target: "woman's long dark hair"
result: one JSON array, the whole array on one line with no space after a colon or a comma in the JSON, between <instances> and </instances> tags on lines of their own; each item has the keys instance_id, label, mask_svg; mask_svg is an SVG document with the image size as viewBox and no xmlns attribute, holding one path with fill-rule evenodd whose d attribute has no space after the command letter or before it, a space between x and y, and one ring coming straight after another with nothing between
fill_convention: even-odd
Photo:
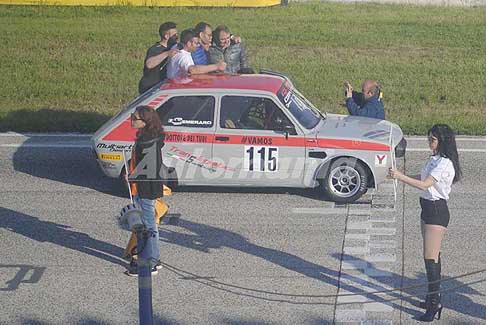
<instances>
[{"instance_id":1,"label":"woman's long dark hair","mask_svg":"<svg viewBox=\"0 0 486 325\"><path fill-rule=\"evenodd\" d=\"M156 111L152 107L148 106L138 106L135 111L138 112L140 119L145 122L145 126L137 132L137 140L141 140L144 141L153 139L161 136L164 132L162 124L158 115Z\"/></svg>"},{"instance_id":2,"label":"woman's long dark hair","mask_svg":"<svg viewBox=\"0 0 486 325\"><path fill-rule=\"evenodd\" d=\"M444 124L437 124L428 130L428 135L432 135L438 139L437 153L442 157L446 157L452 161L455 172L455 176L453 182L454 183L461 179L462 174L459 162L459 158L456 144L455 135L452 129L448 125Z\"/></svg>"}]
</instances>

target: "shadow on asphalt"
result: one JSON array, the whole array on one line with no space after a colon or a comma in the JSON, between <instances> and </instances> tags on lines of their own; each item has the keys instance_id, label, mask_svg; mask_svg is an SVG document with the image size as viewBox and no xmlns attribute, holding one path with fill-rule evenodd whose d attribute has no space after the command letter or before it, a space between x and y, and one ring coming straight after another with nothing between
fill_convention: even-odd
<instances>
[{"instance_id":1,"label":"shadow on asphalt","mask_svg":"<svg viewBox=\"0 0 486 325\"><path fill-rule=\"evenodd\" d=\"M95 239L84 233L76 231L70 230L70 226L47 221L40 220L39 218L0 207L0 228L19 234L33 240L40 242L48 242L70 249L99 258L108 262L120 265L126 267L126 262L119 257L123 255L123 249L110 243Z\"/></svg>"},{"instance_id":2,"label":"shadow on asphalt","mask_svg":"<svg viewBox=\"0 0 486 325\"><path fill-rule=\"evenodd\" d=\"M481 304L475 303L469 296L477 295L482 296L485 295L465 284L468 282L462 282L457 279L450 279L446 276L442 275L442 279L444 282L441 286L441 291L445 291L441 298L441 303L443 304L445 313L447 309L452 310L458 313L481 319L486 319L486 306ZM391 284L402 283L403 294L398 290L386 293L386 295L392 296L391 300L399 298L418 308L420 302L425 300L425 294L427 291L427 285L426 274L421 272L417 272L415 277L405 277L400 274L395 273L391 273L391 276L383 277L372 277L376 281L380 281L388 286ZM425 310L421 309L417 311L406 308L401 305L399 300L396 300L398 305L394 307L413 316L415 318L423 314ZM386 290L384 287L380 288L373 284L364 281L365 285L378 290ZM367 261L349 255L352 261L361 262ZM345 258L347 255L335 254L332 256L339 259ZM451 291L446 291L449 288L454 288L461 287ZM374 267L373 263L367 262L372 269ZM417 285L422 285L422 287L416 288Z\"/></svg>"},{"instance_id":3,"label":"shadow on asphalt","mask_svg":"<svg viewBox=\"0 0 486 325\"><path fill-rule=\"evenodd\" d=\"M215 227L182 219L176 225L184 229L189 233L172 232L169 227L159 229L159 235L162 241L206 253L210 253L214 249L230 248L252 256L258 257L264 260L307 277L318 280L338 288L354 293L363 293L359 286L363 284L363 280L357 277L349 276L347 282L338 282L341 275L340 270L335 270L307 261L299 256L254 244L250 242L240 234ZM198 275L171 265L165 264L167 269L189 280L193 280L220 290L243 296L256 298L261 300L303 305L335 305L335 295L312 296L298 295L288 293L278 293L274 291L266 291L255 288L249 288L222 283L204 275ZM372 294L367 296L377 302L387 302L386 298ZM377 290L383 290L381 286L369 284ZM394 308L400 308L398 303Z\"/></svg>"},{"instance_id":4,"label":"shadow on asphalt","mask_svg":"<svg viewBox=\"0 0 486 325\"><path fill-rule=\"evenodd\" d=\"M47 267L42 267L22 264L18 265L14 264L10 265L6 264L0 264L0 270L8 268L18 270L15 275L11 280L6 281L6 287L0 287L0 291L14 291L18 289L19 285L23 283L28 284L33 284L38 283L42 276L46 268Z\"/></svg>"},{"instance_id":5,"label":"shadow on asphalt","mask_svg":"<svg viewBox=\"0 0 486 325\"><path fill-rule=\"evenodd\" d=\"M128 197L128 192L123 182L119 179L114 179L106 177L101 170L96 161L95 157L90 148L40 148L20 146L13 155L13 166L15 171L24 173L38 178L51 180L62 183L91 189L103 193L120 197ZM26 140L23 144L38 143L33 140Z\"/></svg>"},{"instance_id":6,"label":"shadow on asphalt","mask_svg":"<svg viewBox=\"0 0 486 325\"><path fill-rule=\"evenodd\" d=\"M89 133L98 128L111 118L111 115L106 114L94 111L77 111L62 109L55 109L45 108L38 110L20 108L6 113L0 120L0 132L10 131L21 132L72 132Z\"/></svg>"},{"instance_id":7,"label":"shadow on asphalt","mask_svg":"<svg viewBox=\"0 0 486 325\"><path fill-rule=\"evenodd\" d=\"M306 189L295 188L273 187L257 187L259 188L251 187L233 187L211 186L178 186L175 191L179 193L226 193L255 194L259 193L266 194L282 194L305 197L306 198L321 201L325 201L329 200L324 196L324 194L315 189L310 188Z\"/></svg>"},{"instance_id":8,"label":"shadow on asphalt","mask_svg":"<svg viewBox=\"0 0 486 325\"><path fill-rule=\"evenodd\" d=\"M171 231L170 227L162 227L159 231L161 241L206 253L216 249L230 248L252 256L258 257L264 260L307 277L315 279L349 292L367 297L370 301L384 303L416 318L425 312L420 309L412 309L401 305L401 299L417 307L420 301L416 297L420 292L424 292L424 288L417 288L405 291L403 296L399 290L384 294L369 292L363 292L363 287L376 291L382 291L394 286L398 283L403 283L404 287L426 283L425 276L422 272L415 278L404 278L399 274L394 273L387 277L374 277L375 283L371 283L360 277L335 270L307 261L295 255L251 243L240 234L204 224L194 222L184 219L180 219L177 225L188 232L183 233ZM192 270L184 270L165 263L165 268L185 279L195 281L213 288L238 295L245 296L267 301L281 302L293 304L328 305L335 305L334 295L308 296L281 292L277 290L267 291L256 288L243 287L221 282L210 276L192 273ZM486 319L486 306L475 303L466 295L482 295L481 293L466 285L456 291L444 294L443 299L444 308L453 310L459 313L481 319ZM442 288L453 287L466 284L454 278L446 283ZM332 254L335 258L340 260L347 256L340 254ZM353 256L353 260L365 262Z\"/></svg>"},{"instance_id":9,"label":"shadow on asphalt","mask_svg":"<svg viewBox=\"0 0 486 325\"><path fill-rule=\"evenodd\" d=\"M15 171L20 172L43 179L47 179L71 185L88 188L102 193L119 197L129 197L128 192L125 184L122 180L110 178L104 175L97 163L94 154L89 148L44 148L26 147L20 146L13 155L13 165ZM299 196L320 201L326 201L327 199L321 192L315 189L282 188L264 187L255 188L253 187L243 188L214 186L178 186L174 191L181 193L246 193L285 194ZM23 144L39 143L28 139Z\"/></svg>"}]
</instances>

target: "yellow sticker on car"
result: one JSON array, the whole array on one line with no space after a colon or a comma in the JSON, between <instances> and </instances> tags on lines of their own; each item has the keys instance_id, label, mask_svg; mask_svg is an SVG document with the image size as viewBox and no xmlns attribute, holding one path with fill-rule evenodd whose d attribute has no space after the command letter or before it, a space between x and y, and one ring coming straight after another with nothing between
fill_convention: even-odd
<instances>
[{"instance_id":1,"label":"yellow sticker on car","mask_svg":"<svg viewBox=\"0 0 486 325\"><path fill-rule=\"evenodd\" d=\"M120 154L103 154L103 152L100 156L101 161L102 160L115 161L121 161L122 159L122 155Z\"/></svg>"}]
</instances>

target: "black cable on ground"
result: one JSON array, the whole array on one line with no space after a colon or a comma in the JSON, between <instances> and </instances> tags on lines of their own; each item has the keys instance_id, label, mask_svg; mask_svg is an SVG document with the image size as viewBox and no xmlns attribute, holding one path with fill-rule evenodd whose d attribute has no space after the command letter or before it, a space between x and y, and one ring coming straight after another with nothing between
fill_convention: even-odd
<instances>
[{"instance_id":1,"label":"black cable on ground","mask_svg":"<svg viewBox=\"0 0 486 325\"><path fill-rule=\"evenodd\" d=\"M189 279L216 289L252 298L261 299L274 302L283 302L291 304L308 305L327 305L331 306L356 304L357 302L345 302L341 303L329 302L302 302L290 300L264 297L258 296L254 294L245 293L232 291L232 289L240 289L261 294L288 296L292 298L335 298L341 296L347 296L364 295L390 292L402 289L404 288L397 288L389 290L339 295L290 295L242 287L226 284L212 279L208 277L201 277L186 271L181 270L166 263L162 262L162 266L166 269L180 276L187 278L187 275L192 275ZM454 291L460 288L484 282L486 282L486 278L474 281L438 291L432 293L444 293ZM410 298L416 298L416 296L411 294L403 295L402 293L399 297L390 299L380 299L380 302L384 303L394 301L401 300L405 297ZM361 304L374 303L378 302L375 299L363 302L359 302ZM475 274L486 271L486 270L472 272L469 274ZM467 276L465 274L460 276L456 276L455 278Z\"/></svg>"},{"instance_id":2,"label":"black cable on ground","mask_svg":"<svg viewBox=\"0 0 486 325\"><path fill-rule=\"evenodd\" d=\"M345 222L344 236L343 237L342 247L341 251L343 252L341 255L340 265L338 275L338 279L341 279L342 269L343 257L344 253L345 241L349 216L349 204L347 207ZM338 299L339 295L337 294L335 298L334 306L333 311L333 324L337 323L336 322L336 314L338 303ZM341 281L338 281L337 292L339 292L341 287Z\"/></svg>"},{"instance_id":3,"label":"black cable on ground","mask_svg":"<svg viewBox=\"0 0 486 325\"><path fill-rule=\"evenodd\" d=\"M362 291L357 293L353 293L336 295L316 295L294 294L290 294L263 290L243 287L219 281L215 280L210 277L199 276L199 275L183 270L166 263L162 262L162 266L172 272L184 276L183 274L190 275L190 280L204 279L217 285L264 294L279 296L309 298L333 298L337 296L341 297L366 295L371 294L383 294L398 291L408 291L408 290L426 287L428 283L390 289L373 291ZM437 281L442 283L464 277L486 272L486 269L483 269ZM486 281L486 278L479 281Z\"/></svg>"}]
</instances>

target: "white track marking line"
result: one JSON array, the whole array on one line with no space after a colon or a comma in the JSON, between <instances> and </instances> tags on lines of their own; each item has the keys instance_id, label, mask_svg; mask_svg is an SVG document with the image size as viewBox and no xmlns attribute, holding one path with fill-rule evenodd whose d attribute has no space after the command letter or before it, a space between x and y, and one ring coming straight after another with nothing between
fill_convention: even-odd
<instances>
[{"instance_id":1,"label":"white track marking line","mask_svg":"<svg viewBox=\"0 0 486 325\"><path fill-rule=\"evenodd\" d=\"M333 208L293 208L291 211L296 214L338 214L342 213L339 209Z\"/></svg>"},{"instance_id":2,"label":"white track marking line","mask_svg":"<svg viewBox=\"0 0 486 325\"><path fill-rule=\"evenodd\" d=\"M456 141L473 141L482 142L486 142L486 137L470 137L472 138L464 137L456 137ZM427 137L409 137L411 138L405 137L407 141L426 141L427 139Z\"/></svg>"},{"instance_id":3,"label":"white track marking line","mask_svg":"<svg viewBox=\"0 0 486 325\"><path fill-rule=\"evenodd\" d=\"M76 137L80 138L91 137L94 135L92 134L87 134L65 133L22 133L9 132L5 133L0 133L0 137L27 137L31 138L40 137Z\"/></svg>"},{"instance_id":4,"label":"white track marking line","mask_svg":"<svg viewBox=\"0 0 486 325\"><path fill-rule=\"evenodd\" d=\"M469 152L482 153L486 153L486 149L458 149L458 152ZM430 152L431 150L427 148L408 148L407 147L406 152Z\"/></svg>"}]
</instances>

